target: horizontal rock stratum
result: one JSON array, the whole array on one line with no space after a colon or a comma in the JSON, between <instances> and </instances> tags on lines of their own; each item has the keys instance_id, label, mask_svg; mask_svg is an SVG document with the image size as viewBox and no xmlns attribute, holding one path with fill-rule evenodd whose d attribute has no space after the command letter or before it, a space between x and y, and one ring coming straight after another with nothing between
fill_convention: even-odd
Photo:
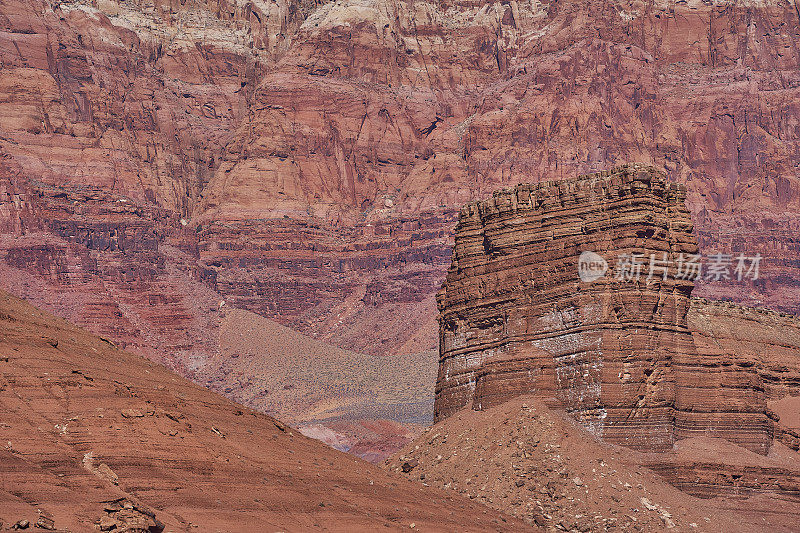
<instances>
[{"instance_id":1,"label":"horizontal rock stratum","mask_svg":"<svg viewBox=\"0 0 800 533\"><path fill-rule=\"evenodd\" d=\"M514 184L572 177L634 160L653 164L687 187L687 200L702 253L759 252L767 258L759 281L740 285L702 283L694 294L796 313L800 302L800 125L800 26L794 0L754 2L653 2L593 0L496 1L368 0L4 0L0 6L0 286L16 295L189 377L204 361L220 359L221 302L274 320L342 349L379 356L418 353L437 348L436 295L450 263L452 232L459 206ZM229 397L241 398L264 392L246 383L226 387ZM206 365L202 372L215 383L227 378Z\"/></svg>"},{"instance_id":2,"label":"horizontal rock stratum","mask_svg":"<svg viewBox=\"0 0 800 533\"><path fill-rule=\"evenodd\" d=\"M466 205L460 212L451 267L437 299L440 312L440 366L436 391L435 418L440 421L466 405L481 410L521 394L534 393L566 409L597 435L610 442L652 452L671 449L676 440L697 435L725 438L760 454L768 453L773 433L773 421L768 416L763 381L751 364L724 364L712 349L699 354L687 319L694 282L677 272L680 259L698 253L697 243L685 201L685 187L667 182L665 175L649 166L627 165L609 171L568 180L515 187L497 192L490 199ZM645 258L640 277L610 272L589 283L578 278L579 256L588 251L608 260L639 254ZM664 267L651 277L647 266L653 257Z\"/></svg>"}]
</instances>

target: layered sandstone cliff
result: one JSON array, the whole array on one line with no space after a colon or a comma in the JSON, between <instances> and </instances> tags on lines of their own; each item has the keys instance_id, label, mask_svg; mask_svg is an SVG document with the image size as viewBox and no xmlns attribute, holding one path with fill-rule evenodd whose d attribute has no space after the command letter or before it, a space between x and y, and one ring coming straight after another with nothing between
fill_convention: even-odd
<instances>
[{"instance_id":1,"label":"layered sandstone cliff","mask_svg":"<svg viewBox=\"0 0 800 533\"><path fill-rule=\"evenodd\" d=\"M18 295L188 374L218 356L219 301L250 310L349 350L377 355L416 353L436 347L436 292L447 270L458 207L505 185L574 176L631 160L650 162L684 185L701 252L760 252L765 258L760 281L737 285L701 284L695 293L796 312L800 297L797 265L800 59L797 7L789 0L760 2L472 1L343 0L336 2L296 0L6 0L0 7L0 283Z\"/></svg>"},{"instance_id":2,"label":"layered sandstone cliff","mask_svg":"<svg viewBox=\"0 0 800 533\"><path fill-rule=\"evenodd\" d=\"M197 262L196 237L185 229L186 219L246 107L246 96L269 52L251 37L259 11L234 2L170 1L36 1L4 3L0 10L0 245L4 287L99 333L129 345L139 352L184 370L192 359L212 350L218 300L205 285L208 274Z\"/></svg>"},{"instance_id":3,"label":"layered sandstone cliff","mask_svg":"<svg viewBox=\"0 0 800 533\"><path fill-rule=\"evenodd\" d=\"M29 249L3 256L3 264L18 269L36 288L12 282L4 284L66 316L145 347L181 348L181 341L141 332L179 315L214 324L207 307L137 306L141 292L163 302L195 290L181 272L197 272L194 278L233 303L356 351L405 353L431 348L416 332L434 330L436 292L449 263L450 231L460 205L508 184L573 176L628 160L650 161L687 186L687 199L702 250L761 252L766 259L761 282L731 287L703 285L703 294L796 311L798 202L797 11L789 0L759 3L519 2L425 2L349 0L343 2L211 0L39 0L5 2L0 10L0 154L0 179L9 180L8 195L0 195L4 248ZM137 207L128 220L156 237L158 252L152 257L123 252L107 259L93 240L71 236L67 261L49 261L53 253L36 245L61 238L48 221L65 196L81 195L86 186L98 204L114 211L124 201ZM174 264L160 271L162 285L119 286L110 270L149 270L153 264ZM35 200L43 208L29 211L46 235L19 238L32 229L16 220L14 209ZM79 220L81 231L102 232L91 213ZM55 273L49 280L22 252ZM130 302L119 308L103 287ZM175 259L175 233L185 255ZM168 217L136 214L166 209ZM91 307L110 309L100 321Z\"/></svg>"},{"instance_id":4,"label":"layered sandstone cliff","mask_svg":"<svg viewBox=\"0 0 800 533\"><path fill-rule=\"evenodd\" d=\"M598 174L499 191L489 200L466 205L460 215L452 261L445 284L438 296L440 315L440 363L434 416L438 421L467 405L480 410L520 394L534 393L566 409L604 440L644 450L670 450L676 440L696 435L724 437L758 453L768 453L774 425L768 416L763 381L750 362L730 361L730 355L716 348L698 352L687 318L694 281L679 273L680 257L696 254L697 245L685 203L685 188L667 182L664 175L649 167L633 165ZM592 282L579 279L579 256L586 251L608 258L609 272ZM645 259L638 272L620 270L624 258L637 254Z\"/></svg>"},{"instance_id":5,"label":"layered sandstone cliff","mask_svg":"<svg viewBox=\"0 0 800 533\"><path fill-rule=\"evenodd\" d=\"M192 220L202 224L203 260L221 265L219 290L249 310L268 313L349 348L391 351L407 341L410 325L433 317L432 292L447 266L448 232L456 208L503 186L559 178L610 168L624 161L643 161L658 166L687 188L687 199L702 252L759 252L767 259L760 282L732 286L700 284L698 293L795 311L798 300L794 234L798 231L798 17L792 2L542 2L376 2L354 0L321 6L300 28L298 41L264 78L253 98L253 108L210 182ZM363 325L383 342L370 346L355 334ZM280 217L313 221L289 225Z\"/></svg>"}]
</instances>

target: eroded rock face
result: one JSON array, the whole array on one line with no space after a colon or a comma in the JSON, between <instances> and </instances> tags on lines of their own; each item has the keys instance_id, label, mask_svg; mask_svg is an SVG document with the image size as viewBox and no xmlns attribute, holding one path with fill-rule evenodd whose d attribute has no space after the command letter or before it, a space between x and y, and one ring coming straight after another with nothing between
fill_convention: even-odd
<instances>
[{"instance_id":1,"label":"eroded rock face","mask_svg":"<svg viewBox=\"0 0 800 533\"><path fill-rule=\"evenodd\" d=\"M0 251L3 286L11 291L135 350L183 371L214 350L216 319L214 313L220 299L208 286L214 273L197 264L197 237L185 224L194 203L216 166L219 154L232 137L262 65L279 50L274 37L297 21L290 15L271 18L269 28L262 27L264 2L60 0L27 2L5 2L0 11Z\"/></svg>"},{"instance_id":2,"label":"eroded rock face","mask_svg":"<svg viewBox=\"0 0 800 533\"><path fill-rule=\"evenodd\" d=\"M745 364L729 368L717 359L727 357L711 350L699 357L687 319L693 282L678 273L679 255L689 256L698 252L682 186L667 183L664 175L649 167L634 165L572 180L519 186L495 193L492 199L467 205L461 210L451 268L438 298L440 314L440 363L434 416L439 421L470 403L478 411L522 394L534 392L565 408L596 434L609 441L645 450L669 450L677 438L713 433L760 453L767 453L772 435L761 378ZM592 282L579 279L579 259L585 251L609 258L610 271ZM620 266L623 256L640 253L646 259L639 277L626 277ZM648 263L653 257L664 267L651 277Z\"/></svg>"},{"instance_id":3,"label":"eroded rock face","mask_svg":"<svg viewBox=\"0 0 800 533\"><path fill-rule=\"evenodd\" d=\"M800 448L800 425L797 414L800 403L800 322L796 316L763 309L748 308L728 302L715 302L694 298L687 317L698 355L694 373L702 377L702 395L733 411L748 411L747 403L754 401L753 390L767 401L766 415L773 421L774 430L773 439L796 451ZM724 377L727 372L750 368L746 380L734 380ZM752 432L753 428L742 418L737 432Z\"/></svg>"},{"instance_id":4,"label":"eroded rock face","mask_svg":"<svg viewBox=\"0 0 800 533\"><path fill-rule=\"evenodd\" d=\"M5 289L188 374L215 355L219 300L262 314L343 348L379 355L413 353L436 347L436 293L448 268L457 208L502 186L569 177L633 160L651 163L685 186L701 252L760 252L765 258L761 281L740 286L703 284L695 292L796 312L800 296L797 264L799 220L798 13L791 0L740 3L580 1L535 2L364 0L322 1L310 0L7 0L0 8L0 276Z\"/></svg>"},{"instance_id":5,"label":"eroded rock face","mask_svg":"<svg viewBox=\"0 0 800 533\"><path fill-rule=\"evenodd\" d=\"M759 251L766 258L760 283L730 287L705 284L697 289L704 294L795 311L799 300L795 234L798 230L798 12L789 0L737 5L692 2L674 4L606 1L528 2L287 1L201 0L37 0L5 2L0 13L0 146L2 174L19 191L2 200L0 224L15 236L27 230L7 214L12 204L31 201L19 190L26 189L48 208L61 195L88 186L98 202L113 210L125 198L144 210L169 210L170 217L141 221L155 235L182 233L191 252L161 277L172 295L186 292L187 281L173 272L197 269L203 283L233 303L350 349L378 354L431 348L415 334L435 322L434 294L446 271L457 208L502 186L572 176L629 161L652 162L684 185L702 251ZM16 284L5 285L19 294L78 292L81 299L97 299L108 279L99 268L66 281L61 266L58 284L25 292ZM139 321L125 308L114 327L148 345L154 344L125 322ZM93 322L60 303L49 308L89 326ZM151 265L125 255L124 269L148 269ZM159 264L170 264L169 240L161 239ZM161 298L161 289L137 286L131 300L143 292ZM98 255L75 241L73 255ZM114 308L113 299L101 297L97 305Z\"/></svg>"},{"instance_id":6,"label":"eroded rock face","mask_svg":"<svg viewBox=\"0 0 800 533\"><path fill-rule=\"evenodd\" d=\"M607 2L375 2L353 0L324 5L302 24L296 44L276 64L253 95L252 111L210 182L193 220L203 224L204 260L224 265L219 290L250 310L269 309L274 316L347 347L361 349L358 335L343 333L365 325L384 342L368 349L390 350L405 343L409 316L422 316L431 309L428 288L446 268L447 231L455 208L502 186L560 178L606 169L627 161L647 162L665 170L671 179L687 185L687 198L702 252L760 252L766 259L761 281L734 287L700 283L697 293L796 311L798 276L793 261L798 220L797 13L791 1L752 4ZM276 217L314 221L326 230L313 237L302 227L286 233ZM345 258L342 270L313 264L321 256L324 262ZM261 262L262 239L276 236ZM270 279L271 290L262 290L257 279ZM336 302L350 295L346 314ZM328 234L338 239L336 251L328 243ZM238 229L234 239L223 225ZM370 316L388 317L375 325Z\"/></svg>"}]
</instances>

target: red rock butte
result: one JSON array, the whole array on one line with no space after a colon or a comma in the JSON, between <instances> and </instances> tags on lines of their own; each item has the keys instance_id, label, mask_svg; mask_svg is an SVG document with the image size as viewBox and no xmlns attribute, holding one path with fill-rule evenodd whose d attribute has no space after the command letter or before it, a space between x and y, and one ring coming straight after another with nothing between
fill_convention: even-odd
<instances>
[{"instance_id":1,"label":"red rock butte","mask_svg":"<svg viewBox=\"0 0 800 533\"><path fill-rule=\"evenodd\" d=\"M719 364L720 353L698 354L687 318L694 282L680 277L676 270L679 254L697 254L698 247L685 201L686 187L667 182L665 175L649 166L627 165L609 171L561 181L519 186L494 193L493 198L465 205L460 212L451 267L437 297L440 314L440 365L436 389L435 420L442 420L468 404L479 411L521 394L537 394L570 412L592 432L610 442L648 451L666 451L679 439L700 435L724 438L763 455L769 452L773 431L760 376L748 365ZM623 253L668 258L668 271L648 279L648 263L639 279L619 279L610 272L593 282L582 282L578 275L578 257L585 251L593 251L611 263Z\"/></svg>"}]
</instances>

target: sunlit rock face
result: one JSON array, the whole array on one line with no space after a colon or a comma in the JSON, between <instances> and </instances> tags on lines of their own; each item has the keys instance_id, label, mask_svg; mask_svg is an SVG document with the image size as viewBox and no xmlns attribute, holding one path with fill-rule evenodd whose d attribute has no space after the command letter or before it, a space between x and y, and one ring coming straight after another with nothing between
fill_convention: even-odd
<instances>
[{"instance_id":1,"label":"sunlit rock face","mask_svg":"<svg viewBox=\"0 0 800 533\"><path fill-rule=\"evenodd\" d=\"M85 327L183 371L215 349L216 308L220 299L209 287L214 273L197 264L197 238L186 220L246 109L246 101L263 65L276 51L257 23L265 3L188 0L81 0L61 1L33 0L4 2L0 9L0 274L3 287Z\"/></svg>"},{"instance_id":2,"label":"sunlit rock face","mask_svg":"<svg viewBox=\"0 0 800 533\"><path fill-rule=\"evenodd\" d=\"M772 436L760 376L744 367L718 372L719 361L709 352L700 361L687 320L693 283L681 258L695 255L698 250L685 200L685 187L668 183L663 175L651 167L633 165L594 175L502 190L487 200L467 205L461 209L452 261L444 287L438 295L440 330L440 367L436 392L435 417L439 421L466 405L481 410L520 394L537 393L570 412L592 431L608 441L654 452L671 448L675 440L696 432L724 437L765 454ZM584 277L585 257L594 258L598 266L597 276ZM706 393L712 380L718 388L734 387L729 396Z\"/></svg>"},{"instance_id":3,"label":"sunlit rock face","mask_svg":"<svg viewBox=\"0 0 800 533\"><path fill-rule=\"evenodd\" d=\"M200 225L201 259L218 270L219 291L249 310L265 313L348 348L382 353L401 350L414 331L434 320L433 295L447 268L454 214L461 204L485 197L498 188L606 170L627 161L645 162L664 170L670 180L686 185L687 202L702 252L760 252L766 259L760 281L738 285L698 282L697 294L795 311L800 300L796 234L800 226L799 137L798 16L792 2L701 2L655 3L610 1L524 2L424 2L351 0L322 4L304 20L290 46L268 70L251 96L248 114L224 152L194 212L192 223Z\"/></svg>"},{"instance_id":4,"label":"sunlit rock face","mask_svg":"<svg viewBox=\"0 0 800 533\"><path fill-rule=\"evenodd\" d=\"M414 353L436 348L436 294L447 272L459 207L499 188L605 170L628 160L650 163L686 187L686 198L701 252L760 252L765 258L760 280L745 284L697 283L696 294L796 312L800 301L797 237L800 226L800 63L798 13L792 1L742 2L499 1L283 0L6 0L0 7L0 282L5 288L83 326L187 373L198 369L217 351L220 301L261 314L340 347L376 355Z\"/></svg>"},{"instance_id":5,"label":"sunlit rock face","mask_svg":"<svg viewBox=\"0 0 800 533\"><path fill-rule=\"evenodd\" d=\"M796 312L800 298L798 266L800 97L798 13L792 1L643 3L598 0L555 2L232 0L9 0L0 7L0 181L0 224L5 238L40 228L49 235L0 244L6 250L62 236L50 230L52 211L88 194L102 213L115 213L128 203L130 224L156 238L156 255L126 253L106 259L106 250L70 236L69 259L47 267L51 279L10 255L6 278L36 276L35 288L11 281L6 287L82 324L98 323L85 301L115 310L104 331L143 345L159 344L168 330L147 337L140 331L178 315L210 324L208 306L175 308L158 304L200 289L348 349L378 354L414 351L435 346L435 294L447 269L457 208L502 187L605 170L626 161L650 162L687 187L687 201L702 252L760 252L765 258L762 279L746 285L698 283L697 294ZM162 288L114 284L118 264L128 272L158 269ZM95 234L104 233L102 215L74 212L57 218ZM68 261L114 265L68 275ZM153 292L153 305L139 310L140 294ZM23 204L30 222L24 226L16 213ZM116 310L111 292L130 301ZM187 345L184 333L164 346ZM57 292L79 294L64 304Z\"/></svg>"}]
</instances>

